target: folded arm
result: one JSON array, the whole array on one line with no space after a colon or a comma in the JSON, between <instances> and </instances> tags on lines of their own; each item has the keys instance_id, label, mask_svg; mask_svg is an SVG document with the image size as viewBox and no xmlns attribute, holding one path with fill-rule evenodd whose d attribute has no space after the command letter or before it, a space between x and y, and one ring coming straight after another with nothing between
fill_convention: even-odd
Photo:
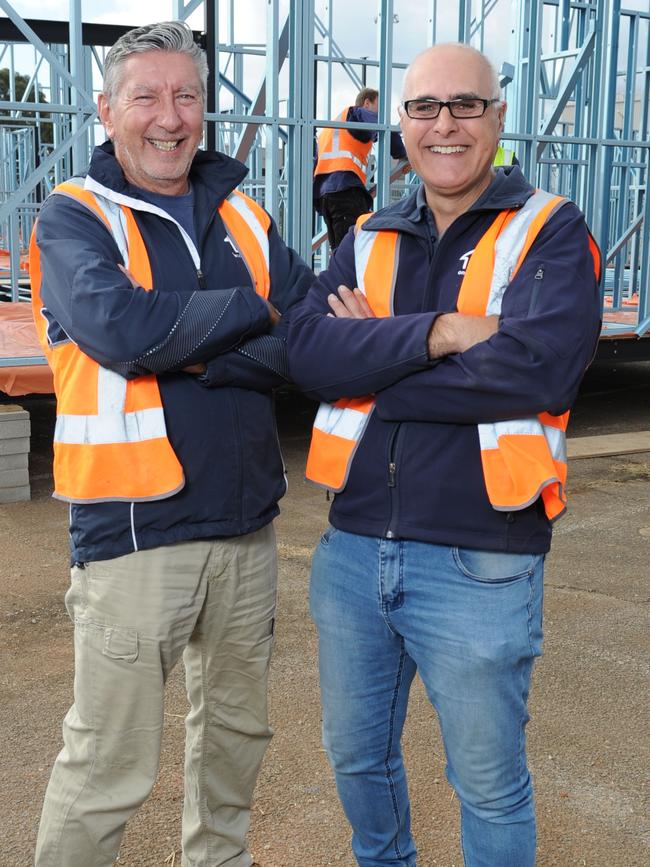
<instances>
[{"instance_id":1,"label":"folded arm","mask_svg":"<svg viewBox=\"0 0 650 867\"><path fill-rule=\"evenodd\" d=\"M465 423L488 422L546 412L559 415L572 405L584 372L594 355L600 327L600 298L583 217L575 206L567 205L558 212L540 233L521 268L506 291L498 329L493 335L463 350L461 346L441 354L440 361L428 370L415 373L377 394L377 412L383 420Z\"/></svg>"},{"instance_id":2,"label":"folded arm","mask_svg":"<svg viewBox=\"0 0 650 867\"><path fill-rule=\"evenodd\" d=\"M208 362L200 378L201 383L209 387L216 387L228 385L256 390L266 391L287 383L290 379L287 351L287 334L292 310L305 295L314 280L313 274L306 264L292 249L287 247L280 237L276 226L273 220L269 229L270 281L270 302L279 315L269 334L257 335L241 343L234 349L218 356Z\"/></svg>"},{"instance_id":3,"label":"folded arm","mask_svg":"<svg viewBox=\"0 0 650 867\"><path fill-rule=\"evenodd\" d=\"M41 210L36 229L43 277L41 292L52 332L57 330L78 344L83 351L101 364L127 377L148 373L160 373L181 369L196 362L205 361L269 329L269 306L248 287L241 286L198 291L193 272L188 269L187 282L174 291L147 291L134 283L123 269L120 253L109 231L82 205L57 196L48 200Z\"/></svg>"},{"instance_id":4,"label":"folded arm","mask_svg":"<svg viewBox=\"0 0 650 867\"><path fill-rule=\"evenodd\" d=\"M326 272L321 273L304 300L293 314L289 332L289 359L291 375L304 392L316 399L330 401L343 397L363 396L387 387L414 372L430 367L427 349L427 337L435 317L434 313L414 314L388 318L337 316L330 303L332 296L342 298L346 292L338 287L356 287L352 233L341 243Z\"/></svg>"}]
</instances>

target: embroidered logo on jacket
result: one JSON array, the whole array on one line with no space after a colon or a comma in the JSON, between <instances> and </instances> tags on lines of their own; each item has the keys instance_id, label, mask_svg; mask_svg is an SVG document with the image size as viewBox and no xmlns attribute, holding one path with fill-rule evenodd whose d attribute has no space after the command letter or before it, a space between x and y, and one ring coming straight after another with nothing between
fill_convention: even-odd
<instances>
[{"instance_id":1,"label":"embroidered logo on jacket","mask_svg":"<svg viewBox=\"0 0 650 867\"><path fill-rule=\"evenodd\" d=\"M473 249L468 251L460 256L459 259L462 263L462 269L457 272L459 276L464 276L468 266L469 261L471 257L475 250Z\"/></svg>"}]
</instances>

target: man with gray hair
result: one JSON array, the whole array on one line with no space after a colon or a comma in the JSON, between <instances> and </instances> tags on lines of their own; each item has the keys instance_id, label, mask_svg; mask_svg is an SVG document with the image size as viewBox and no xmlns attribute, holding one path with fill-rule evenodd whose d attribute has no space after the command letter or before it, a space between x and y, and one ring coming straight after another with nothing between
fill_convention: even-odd
<instances>
[{"instance_id":1,"label":"man with gray hair","mask_svg":"<svg viewBox=\"0 0 650 867\"><path fill-rule=\"evenodd\" d=\"M47 788L37 843L36 867L107 867L115 862L126 822L152 790L159 763L165 680L183 654L190 708L186 721L185 791L182 838L184 867L250 867L246 836L255 778L271 734L267 717L267 674L272 645L276 586L276 555L273 521L286 485L274 420L272 389L287 381L284 313L305 293L313 275L282 241L273 220L257 203L235 190L247 168L223 154L200 151L208 65L185 23L171 22L140 27L123 35L106 56L104 88L97 107L109 141L95 149L87 174L59 185L43 205L31 244L31 274L35 322L54 375L58 406L54 448L55 496L70 503L72 577L65 603L75 626L75 700L63 724L64 743Z\"/></svg>"},{"instance_id":2,"label":"man with gray hair","mask_svg":"<svg viewBox=\"0 0 650 867\"><path fill-rule=\"evenodd\" d=\"M599 254L577 206L563 198L532 188L517 167L492 168L506 112L495 72L483 55L466 45L439 45L418 56L406 72L400 118L408 159L423 184L408 197L357 223L292 318L289 339L290 364L299 387L323 402L317 414L307 466L308 478L336 493L330 512L330 524L313 556L310 605L318 629L324 740L342 803L353 830L352 847L359 867L416 867L416 847L411 833L409 798L400 742L411 684L418 671L438 716L446 754L447 775L460 803L462 850L466 867L532 867L535 860L535 816L525 748L528 692L533 664L542 646L542 576L553 523L565 509L566 452L563 431L582 376L593 355L599 331Z\"/></svg>"}]
</instances>

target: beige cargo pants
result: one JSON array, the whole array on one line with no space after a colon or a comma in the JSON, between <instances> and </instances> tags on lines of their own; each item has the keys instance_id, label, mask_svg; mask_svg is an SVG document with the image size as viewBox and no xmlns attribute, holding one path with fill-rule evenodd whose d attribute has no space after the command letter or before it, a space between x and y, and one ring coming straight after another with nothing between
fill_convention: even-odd
<instances>
[{"instance_id":1,"label":"beige cargo pants","mask_svg":"<svg viewBox=\"0 0 650 867\"><path fill-rule=\"evenodd\" d=\"M190 710L186 722L185 794L182 830L184 867L249 867L252 860L246 849L250 804L258 770L272 733L267 720L267 674L271 654L277 572L274 528L270 525L246 536L216 541L191 541L74 567L65 603L75 626L75 665L74 702L63 723L64 747L56 760L46 794L37 841L36 867L108 867L115 862L126 822L151 792L158 769L163 720L164 681L183 653Z\"/></svg>"}]
</instances>

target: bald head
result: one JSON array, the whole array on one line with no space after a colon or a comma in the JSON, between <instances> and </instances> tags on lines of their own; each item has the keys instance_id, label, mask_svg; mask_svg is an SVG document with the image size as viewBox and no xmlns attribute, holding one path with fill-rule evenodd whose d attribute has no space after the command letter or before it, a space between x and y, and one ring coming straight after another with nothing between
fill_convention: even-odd
<instances>
[{"instance_id":1,"label":"bald head","mask_svg":"<svg viewBox=\"0 0 650 867\"><path fill-rule=\"evenodd\" d=\"M402 92L403 100L432 94L413 92L413 88L418 87L429 71L436 69L449 69L450 73L454 75L454 70L469 66L475 69L484 83L485 97L492 99L500 98L500 86L497 72L485 55L471 46L461 43L447 43L434 46L425 50L416 56L407 69L404 78Z\"/></svg>"}]
</instances>

